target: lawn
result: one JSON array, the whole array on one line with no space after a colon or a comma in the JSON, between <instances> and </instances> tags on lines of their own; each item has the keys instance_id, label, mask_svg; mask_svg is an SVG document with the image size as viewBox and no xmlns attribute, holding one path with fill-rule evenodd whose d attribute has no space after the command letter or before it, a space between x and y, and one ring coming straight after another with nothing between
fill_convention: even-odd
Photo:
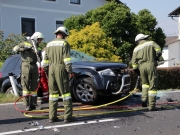
<instances>
[{"instance_id":1,"label":"lawn","mask_svg":"<svg viewBox=\"0 0 180 135\"><path fill-rule=\"evenodd\" d=\"M12 94L8 94L0 93L0 103L11 103L16 101L19 97L16 96ZM18 101L22 102L22 100L20 100Z\"/></svg>"}]
</instances>

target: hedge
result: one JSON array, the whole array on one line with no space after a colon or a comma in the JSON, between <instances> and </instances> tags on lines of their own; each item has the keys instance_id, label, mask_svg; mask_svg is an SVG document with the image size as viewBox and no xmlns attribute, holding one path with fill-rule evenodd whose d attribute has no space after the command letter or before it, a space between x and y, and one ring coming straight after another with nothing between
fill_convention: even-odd
<instances>
[{"instance_id":1,"label":"hedge","mask_svg":"<svg viewBox=\"0 0 180 135\"><path fill-rule=\"evenodd\" d=\"M169 67L167 68L157 68L158 78L158 90L176 89L180 89L180 67ZM137 76L133 71L131 68L129 71L131 79L131 90L134 89L136 83L137 77ZM138 87L139 90L143 89L141 87L141 81Z\"/></svg>"}]
</instances>

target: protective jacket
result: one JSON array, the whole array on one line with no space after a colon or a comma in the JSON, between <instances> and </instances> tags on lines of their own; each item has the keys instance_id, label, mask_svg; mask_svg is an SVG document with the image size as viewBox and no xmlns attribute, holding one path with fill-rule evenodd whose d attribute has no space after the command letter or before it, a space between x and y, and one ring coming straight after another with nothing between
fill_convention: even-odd
<instances>
[{"instance_id":1,"label":"protective jacket","mask_svg":"<svg viewBox=\"0 0 180 135\"><path fill-rule=\"evenodd\" d=\"M151 41L141 40L138 45L134 48L133 53L132 59L131 61L133 69L139 69L142 83L142 100L143 102L147 102L149 99L149 108L150 110L155 108L156 97L158 84L156 69L157 63L156 59L161 56L161 49L159 45L158 45L153 41Z\"/></svg>"},{"instance_id":2,"label":"protective jacket","mask_svg":"<svg viewBox=\"0 0 180 135\"><path fill-rule=\"evenodd\" d=\"M43 64L43 66L48 66L49 64L48 82L49 88L49 119L56 119L57 117L57 108L59 95L60 93L63 99L63 104L65 109L64 114L64 119L71 119L72 117L72 101L70 92L69 81L69 73L73 72L72 71L71 61L70 54L70 47L68 43L68 42L63 39L60 39L56 38L47 44L45 54L45 58Z\"/></svg>"},{"instance_id":3,"label":"protective jacket","mask_svg":"<svg viewBox=\"0 0 180 135\"><path fill-rule=\"evenodd\" d=\"M21 83L23 91L23 96L26 96L24 99L24 105L29 106L36 106L37 104L37 92L35 92L38 86L38 69L36 64L37 60L37 57L35 52L33 48L32 41L30 40L23 42L13 48L13 51L17 53L20 52L22 61L21 66L22 71L21 76ZM31 94L31 96L27 96L27 95Z\"/></svg>"}]
</instances>

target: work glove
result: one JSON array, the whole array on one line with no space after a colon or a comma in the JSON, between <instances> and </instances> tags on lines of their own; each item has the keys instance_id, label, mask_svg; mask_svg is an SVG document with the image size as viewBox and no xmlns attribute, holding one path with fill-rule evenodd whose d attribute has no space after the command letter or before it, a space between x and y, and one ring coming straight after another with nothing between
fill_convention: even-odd
<instances>
[{"instance_id":1,"label":"work glove","mask_svg":"<svg viewBox=\"0 0 180 135\"><path fill-rule=\"evenodd\" d=\"M69 73L69 81L70 87L72 87L74 83L74 73L72 72L73 73Z\"/></svg>"},{"instance_id":2,"label":"work glove","mask_svg":"<svg viewBox=\"0 0 180 135\"><path fill-rule=\"evenodd\" d=\"M140 76L140 72L139 69L133 69L134 72L139 76Z\"/></svg>"},{"instance_id":3,"label":"work glove","mask_svg":"<svg viewBox=\"0 0 180 135\"><path fill-rule=\"evenodd\" d=\"M32 48L26 48L28 47L24 48L24 51L28 51Z\"/></svg>"},{"instance_id":4,"label":"work glove","mask_svg":"<svg viewBox=\"0 0 180 135\"><path fill-rule=\"evenodd\" d=\"M161 58L162 53L160 52L156 54L155 60L158 61L159 61L160 56Z\"/></svg>"},{"instance_id":5,"label":"work glove","mask_svg":"<svg viewBox=\"0 0 180 135\"><path fill-rule=\"evenodd\" d=\"M73 73L69 73L69 77L70 79L74 77L74 73L72 72Z\"/></svg>"},{"instance_id":6,"label":"work glove","mask_svg":"<svg viewBox=\"0 0 180 135\"><path fill-rule=\"evenodd\" d=\"M47 67L43 67L44 70L48 78L48 74L49 68L47 65Z\"/></svg>"}]
</instances>

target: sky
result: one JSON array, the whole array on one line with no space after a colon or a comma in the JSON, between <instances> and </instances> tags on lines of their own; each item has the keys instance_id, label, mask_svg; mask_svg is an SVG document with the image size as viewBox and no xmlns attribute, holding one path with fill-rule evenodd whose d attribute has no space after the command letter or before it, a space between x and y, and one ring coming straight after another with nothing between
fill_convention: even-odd
<instances>
[{"instance_id":1,"label":"sky","mask_svg":"<svg viewBox=\"0 0 180 135\"><path fill-rule=\"evenodd\" d=\"M144 9L148 9L151 13L156 19L158 23L157 27L161 27L166 35L167 36L177 36L178 34L178 17L174 17L173 19L170 17L168 17L169 12L170 13L180 6L180 0L119 0L122 2L126 4L131 10L132 13L133 11L136 15L140 10Z\"/></svg>"}]
</instances>

